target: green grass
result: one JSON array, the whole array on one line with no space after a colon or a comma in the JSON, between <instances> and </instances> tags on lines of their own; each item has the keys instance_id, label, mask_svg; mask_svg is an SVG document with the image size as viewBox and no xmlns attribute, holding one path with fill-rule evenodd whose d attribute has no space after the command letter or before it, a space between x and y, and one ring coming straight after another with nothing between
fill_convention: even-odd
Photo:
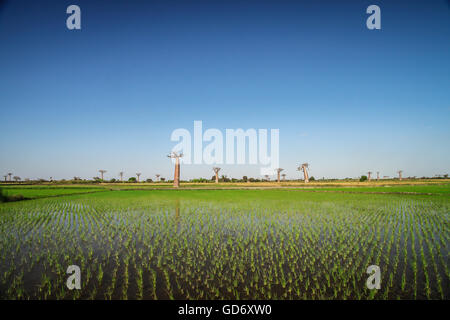
<instances>
[{"instance_id":1,"label":"green grass","mask_svg":"<svg viewBox=\"0 0 450 320\"><path fill-rule=\"evenodd\" d=\"M443 184L441 185L414 185L392 186L377 186L373 187L369 186L357 187L335 187L337 188L319 187L317 188L313 187L312 189L320 191L337 191L341 192L378 193L422 193L441 194L450 195L450 184Z\"/></svg>"},{"instance_id":2,"label":"green grass","mask_svg":"<svg viewBox=\"0 0 450 320\"><path fill-rule=\"evenodd\" d=\"M8 186L2 188L4 195L8 196L12 196L21 195L27 199L32 199L50 197L68 195L74 194L96 192L101 191L105 191L105 188L93 187L59 187L37 186L24 187L20 186Z\"/></svg>"},{"instance_id":3,"label":"green grass","mask_svg":"<svg viewBox=\"0 0 450 320\"><path fill-rule=\"evenodd\" d=\"M440 189L432 189L435 195L408 194L379 194L324 192L307 192L291 189L251 190L153 190L113 191L95 188L86 190L104 192L64 195L63 191L76 191L69 188L41 188L34 191L49 192L46 198L0 204L0 299L279 299L449 299L450 275L448 266L450 229L450 198ZM82 269L82 289L71 291L66 288L66 268L73 263ZM380 265L382 278L380 291L369 291L365 285L367 267L373 264Z\"/></svg>"}]
</instances>

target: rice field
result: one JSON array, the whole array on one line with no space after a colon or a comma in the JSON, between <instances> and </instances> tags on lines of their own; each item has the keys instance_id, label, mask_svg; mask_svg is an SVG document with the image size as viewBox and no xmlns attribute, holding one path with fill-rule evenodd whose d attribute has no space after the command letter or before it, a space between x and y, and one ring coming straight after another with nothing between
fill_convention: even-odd
<instances>
[{"instance_id":1,"label":"rice field","mask_svg":"<svg viewBox=\"0 0 450 320\"><path fill-rule=\"evenodd\" d=\"M3 194L10 196L20 195L27 199L32 199L52 197L67 195L88 193L104 191L107 189L100 187L51 187L44 187L40 186L38 187L28 186L30 187L22 186L9 186L5 188L2 188Z\"/></svg>"},{"instance_id":2,"label":"rice field","mask_svg":"<svg viewBox=\"0 0 450 320\"><path fill-rule=\"evenodd\" d=\"M291 190L136 190L132 191L108 191L86 194L79 194L0 204L0 299L450 299L449 236L450 200L446 194L426 195L313 193ZM381 289L371 291L366 287L367 267L376 264L381 269ZM81 290L69 290L66 285L68 265L78 265L81 270Z\"/></svg>"}]
</instances>

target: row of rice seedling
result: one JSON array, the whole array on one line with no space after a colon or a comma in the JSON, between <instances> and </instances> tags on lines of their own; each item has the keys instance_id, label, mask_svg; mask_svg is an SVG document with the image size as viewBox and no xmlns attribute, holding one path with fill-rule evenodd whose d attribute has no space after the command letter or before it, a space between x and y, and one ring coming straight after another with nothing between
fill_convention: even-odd
<instances>
[{"instance_id":1,"label":"row of rice seedling","mask_svg":"<svg viewBox=\"0 0 450 320\"><path fill-rule=\"evenodd\" d=\"M265 200L263 190L259 202L229 201L196 201L187 199L159 200L137 197L131 192L125 197L86 196L45 199L20 203L10 203L0 206L0 298L5 299L285 299L448 299L450 277L448 268L449 240L449 207L446 198L432 198L377 196L348 196L349 201L312 200L307 197L285 201ZM68 265L79 265L82 272L82 290L69 290L66 286ZM381 290L370 290L366 288L367 267L373 264L381 266Z\"/></svg>"}]
</instances>

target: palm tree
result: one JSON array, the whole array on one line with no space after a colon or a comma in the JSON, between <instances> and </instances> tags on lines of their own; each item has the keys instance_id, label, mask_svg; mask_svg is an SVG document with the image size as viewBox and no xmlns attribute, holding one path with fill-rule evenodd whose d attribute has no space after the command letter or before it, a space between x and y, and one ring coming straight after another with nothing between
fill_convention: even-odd
<instances>
[{"instance_id":1,"label":"palm tree","mask_svg":"<svg viewBox=\"0 0 450 320\"><path fill-rule=\"evenodd\" d=\"M13 179L17 182L21 180L22 179L18 176L14 176Z\"/></svg>"},{"instance_id":2,"label":"palm tree","mask_svg":"<svg viewBox=\"0 0 450 320\"><path fill-rule=\"evenodd\" d=\"M136 173L137 177L137 181L139 184L139 178L141 174L142 173Z\"/></svg>"},{"instance_id":3,"label":"palm tree","mask_svg":"<svg viewBox=\"0 0 450 320\"><path fill-rule=\"evenodd\" d=\"M99 171L101 174L101 180L103 180L103 177L104 173L108 172L105 170L99 170Z\"/></svg>"}]
</instances>

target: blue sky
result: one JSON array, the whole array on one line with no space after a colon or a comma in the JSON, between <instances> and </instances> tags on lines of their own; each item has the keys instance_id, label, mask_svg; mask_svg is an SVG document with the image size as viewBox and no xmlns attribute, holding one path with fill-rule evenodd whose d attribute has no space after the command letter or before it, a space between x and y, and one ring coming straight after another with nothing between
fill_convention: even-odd
<instances>
[{"instance_id":1,"label":"blue sky","mask_svg":"<svg viewBox=\"0 0 450 320\"><path fill-rule=\"evenodd\" d=\"M450 5L447 1L118 1L25 1L1 1L0 15L0 175L11 172L23 178L48 178L95 177L99 168L108 170L106 178L117 177L120 170L128 177L139 171L145 179L159 173L168 179L173 173L173 167L166 155L176 143L169 140L172 130L179 128L193 129L193 120L202 120L204 129L275 128L280 129L280 165L291 179L300 177L296 169L299 163L309 162L314 177L356 177L370 170L390 177L402 168L406 177L448 173L450 161L450 40ZM73 31L66 29L66 7L72 4L80 5L82 13L82 29ZM259 176L259 166L224 165L222 172L230 177ZM366 8L373 3L381 7L382 30L368 30ZM182 167L182 178L210 177L214 174L208 165L188 165Z\"/></svg>"}]
</instances>

